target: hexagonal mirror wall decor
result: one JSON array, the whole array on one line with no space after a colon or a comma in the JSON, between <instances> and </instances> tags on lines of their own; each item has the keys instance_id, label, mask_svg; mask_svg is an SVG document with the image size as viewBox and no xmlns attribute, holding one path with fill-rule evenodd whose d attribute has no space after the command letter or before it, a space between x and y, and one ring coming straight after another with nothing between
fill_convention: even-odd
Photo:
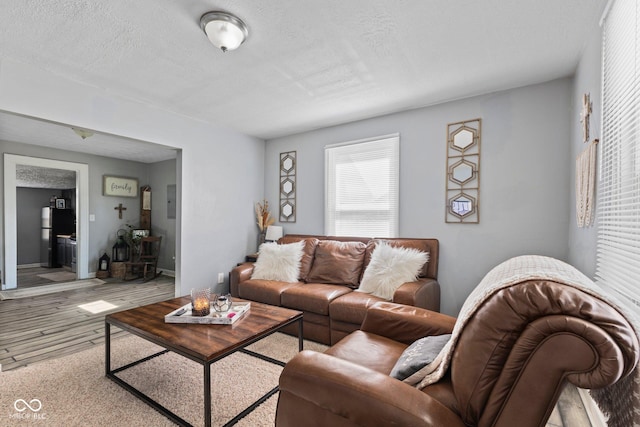
<instances>
[{"instance_id":1,"label":"hexagonal mirror wall decor","mask_svg":"<svg viewBox=\"0 0 640 427\"><path fill-rule=\"evenodd\" d=\"M293 205L289 202L286 202L281 205L281 215L282 217L287 218L293 217L295 213L295 209ZM281 222L285 222L285 221L281 219Z\"/></svg>"},{"instance_id":2,"label":"hexagonal mirror wall decor","mask_svg":"<svg viewBox=\"0 0 640 427\"><path fill-rule=\"evenodd\" d=\"M473 213L476 209L475 200L474 198L463 193L461 193L449 200L449 206L452 213L460 218L462 218Z\"/></svg>"},{"instance_id":3,"label":"hexagonal mirror wall decor","mask_svg":"<svg viewBox=\"0 0 640 427\"><path fill-rule=\"evenodd\" d=\"M475 177L476 172L475 167L476 165L464 160L461 160L452 166L449 173L450 179L461 185L463 185L468 181Z\"/></svg>"},{"instance_id":4,"label":"hexagonal mirror wall decor","mask_svg":"<svg viewBox=\"0 0 640 427\"><path fill-rule=\"evenodd\" d=\"M282 193L286 195L291 195L293 192L295 188L295 184L294 183L290 178L286 178L282 183Z\"/></svg>"},{"instance_id":5,"label":"hexagonal mirror wall decor","mask_svg":"<svg viewBox=\"0 0 640 427\"><path fill-rule=\"evenodd\" d=\"M296 151L288 152L280 153L280 176L279 180L280 200L279 222L296 222L296 178L297 164Z\"/></svg>"},{"instance_id":6,"label":"hexagonal mirror wall decor","mask_svg":"<svg viewBox=\"0 0 640 427\"><path fill-rule=\"evenodd\" d=\"M480 160L481 124L481 118L448 124L447 132L447 169L445 222L450 223L479 223Z\"/></svg>"},{"instance_id":7,"label":"hexagonal mirror wall decor","mask_svg":"<svg viewBox=\"0 0 640 427\"><path fill-rule=\"evenodd\" d=\"M285 156L282 158L281 163L281 170L287 174L291 173L294 169L295 165L295 161L294 160L289 153L285 153Z\"/></svg>"},{"instance_id":8,"label":"hexagonal mirror wall decor","mask_svg":"<svg viewBox=\"0 0 640 427\"><path fill-rule=\"evenodd\" d=\"M451 147L455 149L460 151L464 151L468 148L472 146L477 140L476 135L476 131L467 127L463 126L454 132L454 135L452 135L452 142Z\"/></svg>"}]
</instances>

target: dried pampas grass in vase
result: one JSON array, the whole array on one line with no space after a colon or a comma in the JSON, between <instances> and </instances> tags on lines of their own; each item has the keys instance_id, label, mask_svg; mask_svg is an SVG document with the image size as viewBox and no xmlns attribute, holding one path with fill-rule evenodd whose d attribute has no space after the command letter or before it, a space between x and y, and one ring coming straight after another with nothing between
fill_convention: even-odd
<instances>
[{"instance_id":1,"label":"dried pampas grass in vase","mask_svg":"<svg viewBox=\"0 0 640 427\"><path fill-rule=\"evenodd\" d=\"M263 199L262 203L260 202L256 203L255 210L257 222L260 231L258 237L258 251L261 244L265 242L265 239L267 227L275 223L275 218L271 217L269 209L269 204L267 200Z\"/></svg>"}]
</instances>

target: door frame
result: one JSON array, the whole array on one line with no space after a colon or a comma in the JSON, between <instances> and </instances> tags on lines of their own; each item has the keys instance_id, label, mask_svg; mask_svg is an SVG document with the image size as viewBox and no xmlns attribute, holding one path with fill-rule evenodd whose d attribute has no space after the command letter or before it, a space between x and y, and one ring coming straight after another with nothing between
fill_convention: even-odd
<instances>
[{"instance_id":1,"label":"door frame","mask_svg":"<svg viewBox=\"0 0 640 427\"><path fill-rule=\"evenodd\" d=\"M87 164L17 155L4 153L4 245L3 249L4 261L2 271L3 275L2 290L16 289L17 285L17 210L16 187L16 173L17 165L25 165L56 169L76 171L76 217L77 249L77 279L84 279L89 278L88 252L89 246L89 173Z\"/></svg>"}]
</instances>

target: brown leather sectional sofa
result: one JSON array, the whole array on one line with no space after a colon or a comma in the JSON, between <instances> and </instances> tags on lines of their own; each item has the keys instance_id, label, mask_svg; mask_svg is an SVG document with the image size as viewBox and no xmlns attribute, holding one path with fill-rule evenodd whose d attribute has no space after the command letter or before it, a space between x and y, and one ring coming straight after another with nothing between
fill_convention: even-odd
<instances>
[{"instance_id":1,"label":"brown leather sectional sofa","mask_svg":"<svg viewBox=\"0 0 640 427\"><path fill-rule=\"evenodd\" d=\"M452 333L456 319L440 313L389 303L377 303L369 308L363 326L323 353L304 350L288 362L280 378L276 423L278 427L370 426L455 427L478 426L511 427L539 427L545 425L564 386L569 382L581 388L602 389L625 379L638 363L638 339L631 326L619 312L605 302L577 289L549 280L525 281L497 292L481 307L462 333L453 354L450 366L440 381L420 389L391 377L390 372L406 348L416 340L426 336ZM632 395L628 383L619 390L619 399ZM623 425L637 425L629 418Z\"/></svg>"},{"instance_id":2,"label":"brown leather sectional sofa","mask_svg":"<svg viewBox=\"0 0 640 427\"><path fill-rule=\"evenodd\" d=\"M256 279L251 279L254 263L244 263L234 268L230 274L230 291L232 296L273 305L295 309L303 312L304 338L327 344L334 344L350 333L360 328L365 316L367 308L384 299L361 292L355 292L371 257L376 241L385 240L392 246L399 246L417 249L429 253L429 261L422 270L417 281L405 283L396 290L392 302L424 308L433 311L440 311L440 287L437 281L439 244L437 239L410 239L406 238L388 239L307 235L286 235L277 242L284 244L305 241L299 281L295 283Z\"/></svg>"}]
</instances>

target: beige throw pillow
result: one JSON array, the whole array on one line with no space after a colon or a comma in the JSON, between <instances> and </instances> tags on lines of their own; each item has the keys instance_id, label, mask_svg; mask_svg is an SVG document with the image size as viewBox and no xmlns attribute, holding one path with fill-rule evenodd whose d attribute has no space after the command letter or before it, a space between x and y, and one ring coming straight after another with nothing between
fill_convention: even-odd
<instances>
[{"instance_id":1,"label":"beige throw pillow","mask_svg":"<svg viewBox=\"0 0 640 427\"><path fill-rule=\"evenodd\" d=\"M301 259L303 254L304 242L300 241L295 243L279 245L276 243L265 243L260 246L257 260L255 264L251 279L258 279L288 282L297 282L299 276Z\"/></svg>"},{"instance_id":2,"label":"beige throw pillow","mask_svg":"<svg viewBox=\"0 0 640 427\"><path fill-rule=\"evenodd\" d=\"M376 246L372 254L370 262L365 271L358 291L368 293L386 300L392 301L395 290L400 287L403 283L410 282L417 280L419 273L423 266L428 260L428 254L418 250L399 247L393 247L383 242L379 242Z\"/></svg>"}]
</instances>

